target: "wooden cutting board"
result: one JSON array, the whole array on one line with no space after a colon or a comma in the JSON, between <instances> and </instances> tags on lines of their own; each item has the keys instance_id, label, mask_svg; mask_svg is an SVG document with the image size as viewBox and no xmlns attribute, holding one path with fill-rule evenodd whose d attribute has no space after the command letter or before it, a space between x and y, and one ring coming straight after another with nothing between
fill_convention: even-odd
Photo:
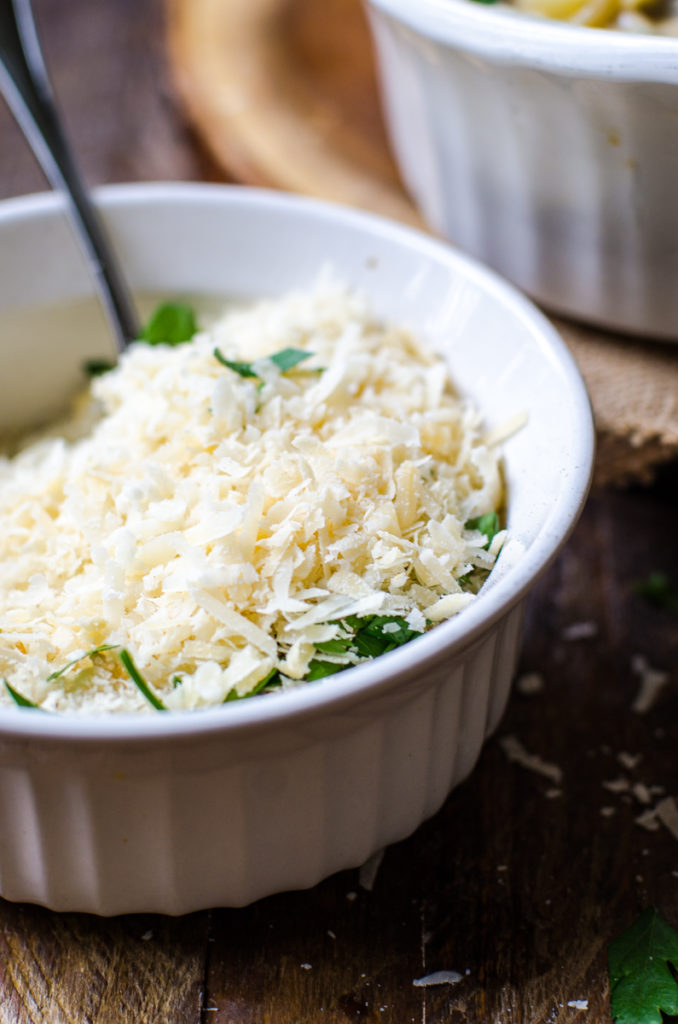
<instances>
[{"instance_id":1,"label":"wooden cutting board","mask_svg":"<svg viewBox=\"0 0 678 1024\"><path fill-rule=\"evenodd\" d=\"M226 179L288 190L346 203L390 216L415 226L425 226L403 187L390 152L381 114L370 36L360 0L166 0L169 52L175 84L192 126ZM651 480L655 466L678 455L678 346L629 340L553 318L572 350L589 387L598 431L597 483L601 484Z\"/></svg>"},{"instance_id":2,"label":"wooden cutting board","mask_svg":"<svg viewBox=\"0 0 678 1024\"><path fill-rule=\"evenodd\" d=\"M423 223L401 185L388 146L380 111L368 29L359 0L169 0L169 36L172 65L179 91L197 131L227 175L241 181L313 195L374 210L419 226Z\"/></svg>"}]
</instances>

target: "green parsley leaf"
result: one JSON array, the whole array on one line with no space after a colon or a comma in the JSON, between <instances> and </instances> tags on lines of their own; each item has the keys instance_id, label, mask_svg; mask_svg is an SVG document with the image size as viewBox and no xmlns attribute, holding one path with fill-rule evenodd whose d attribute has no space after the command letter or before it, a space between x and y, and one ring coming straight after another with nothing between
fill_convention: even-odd
<instances>
[{"instance_id":1,"label":"green parsley leaf","mask_svg":"<svg viewBox=\"0 0 678 1024\"><path fill-rule=\"evenodd\" d=\"M344 634L331 640L316 644L316 649L319 653L339 655L354 652L364 659L372 659L390 651L420 635L420 631L411 629L406 620L398 616L350 616L337 622L344 630ZM334 665L336 671L349 666L345 665ZM323 665L335 664L327 662L319 662Z\"/></svg>"},{"instance_id":2,"label":"green parsley leaf","mask_svg":"<svg viewBox=\"0 0 678 1024\"><path fill-rule=\"evenodd\" d=\"M144 341L151 345L164 344L175 346L190 341L199 329L193 308L185 304L168 302L158 306L148 321L141 330L139 340Z\"/></svg>"},{"instance_id":3,"label":"green parsley leaf","mask_svg":"<svg viewBox=\"0 0 678 1024\"><path fill-rule=\"evenodd\" d=\"M39 710L44 710L34 702L24 696L11 686L7 680L3 679L4 685L8 693L17 706L24 708L31 708Z\"/></svg>"},{"instance_id":4,"label":"green parsley leaf","mask_svg":"<svg viewBox=\"0 0 678 1024\"><path fill-rule=\"evenodd\" d=\"M667 609L678 615L678 587L674 586L664 572L654 571L643 581L636 583L635 592L641 596L649 603L656 607Z\"/></svg>"},{"instance_id":5,"label":"green parsley leaf","mask_svg":"<svg viewBox=\"0 0 678 1024\"><path fill-rule=\"evenodd\" d=\"M292 348L286 348L265 358L266 360L276 365L281 373L285 373L313 355L314 353ZM259 378L259 374L253 369L254 362L235 361L227 359L219 349L215 348L212 353L220 363L245 378Z\"/></svg>"},{"instance_id":6,"label":"green parsley leaf","mask_svg":"<svg viewBox=\"0 0 678 1024\"><path fill-rule=\"evenodd\" d=\"M85 659L94 657L106 651L112 650L116 649L116 645L103 644L96 647L68 663L60 669L52 673L47 677L47 681L50 682L59 678L66 673L69 669Z\"/></svg>"},{"instance_id":7,"label":"green parsley leaf","mask_svg":"<svg viewBox=\"0 0 678 1024\"><path fill-rule=\"evenodd\" d=\"M83 365L83 372L90 378L103 375L113 369L115 364L102 359L92 359L90 360L86 360Z\"/></svg>"},{"instance_id":8,"label":"green parsley leaf","mask_svg":"<svg viewBox=\"0 0 678 1024\"><path fill-rule=\"evenodd\" d=\"M465 523L465 529L470 530L477 530L487 538L484 548L489 549L491 542L500 529L498 516L496 512L492 512L469 520Z\"/></svg>"},{"instance_id":9,"label":"green parsley leaf","mask_svg":"<svg viewBox=\"0 0 678 1024\"><path fill-rule=\"evenodd\" d=\"M143 695L156 710L161 711L166 711L167 709L163 703L152 691L147 683L137 669L128 651L124 649L120 651L119 657L122 663L132 680Z\"/></svg>"},{"instance_id":10,"label":"green parsley leaf","mask_svg":"<svg viewBox=\"0 0 678 1024\"><path fill-rule=\"evenodd\" d=\"M268 360L276 365L282 373L289 371L300 363L311 357L313 353L293 348L286 348L268 357Z\"/></svg>"},{"instance_id":11,"label":"green parsley leaf","mask_svg":"<svg viewBox=\"0 0 678 1024\"><path fill-rule=\"evenodd\" d=\"M338 655L346 654L352 648L353 638L352 637L342 637L334 638L330 640L316 643L315 647L318 652L327 654Z\"/></svg>"},{"instance_id":12,"label":"green parsley leaf","mask_svg":"<svg viewBox=\"0 0 678 1024\"><path fill-rule=\"evenodd\" d=\"M244 378L258 378L258 375L252 369L252 363L237 361L227 359L216 346L213 351L213 355L221 364L235 372Z\"/></svg>"},{"instance_id":13,"label":"green parsley leaf","mask_svg":"<svg viewBox=\"0 0 678 1024\"><path fill-rule=\"evenodd\" d=\"M264 677L247 693L241 695L234 687L230 690L224 699L223 703L225 703L248 698L264 692L269 692L282 686L279 670L274 668Z\"/></svg>"},{"instance_id":14,"label":"green parsley leaf","mask_svg":"<svg viewBox=\"0 0 678 1024\"><path fill-rule=\"evenodd\" d=\"M253 693L266 692L270 692L274 690L282 688L282 681L280 673L277 669L273 669L266 678L259 683L254 689Z\"/></svg>"},{"instance_id":15,"label":"green parsley leaf","mask_svg":"<svg viewBox=\"0 0 678 1024\"><path fill-rule=\"evenodd\" d=\"M386 652L387 644L383 640L378 637L372 636L363 630L359 630L355 635L353 643L354 648L361 657L367 659L372 659L377 657Z\"/></svg>"},{"instance_id":16,"label":"green parsley leaf","mask_svg":"<svg viewBox=\"0 0 678 1024\"><path fill-rule=\"evenodd\" d=\"M678 968L678 934L663 918L654 907L648 907L628 930L611 943L608 953L612 1017L620 1024L662 1024L662 1012L671 1015L678 1015L678 985L674 973Z\"/></svg>"},{"instance_id":17,"label":"green parsley leaf","mask_svg":"<svg viewBox=\"0 0 678 1024\"><path fill-rule=\"evenodd\" d=\"M360 629L369 619L368 617L361 617L356 615L352 615L338 621L338 624L353 631Z\"/></svg>"},{"instance_id":18,"label":"green parsley leaf","mask_svg":"<svg viewBox=\"0 0 678 1024\"><path fill-rule=\"evenodd\" d=\"M320 679L342 671L348 667L346 665L314 659L312 659L309 664L307 673L304 677L304 681L312 681Z\"/></svg>"},{"instance_id":19,"label":"green parsley leaf","mask_svg":"<svg viewBox=\"0 0 678 1024\"><path fill-rule=\"evenodd\" d=\"M420 635L420 631L411 629L406 621L398 616L380 616L376 615L359 618L360 627L355 635L354 642L357 651L362 657L373 658L388 652Z\"/></svg>"},{"instance_id":20,"label":"green parsley leaf","mask_svg":"<svg viewBox=\"0 0 678 1024\"><path fill-rule=\"evenodd\" d=\"M380 638L395 646L400 646L408 642L415 637L421 635L421 632L411 628L405 619L397 616L372 616L363 628L363 632L368 635Z\"/></svg>"}]
</instances>

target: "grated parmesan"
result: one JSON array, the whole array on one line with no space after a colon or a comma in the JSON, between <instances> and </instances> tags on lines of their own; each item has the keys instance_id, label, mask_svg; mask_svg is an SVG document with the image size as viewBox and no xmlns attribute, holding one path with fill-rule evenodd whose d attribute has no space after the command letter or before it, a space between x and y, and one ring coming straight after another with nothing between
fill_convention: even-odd
<instances>
[{"instance_id":1,"label":"grated parmesan","mask_svg":"<svg viewBox=\"0 0 678 1024\"><path fill-rule=\"evenodd\" d=\"M221 704L230 692L243 697L275 669L286 687L302 683L317 645L341 635L337 619L378 614L403 617L418 632L466 607L495 560L501 540L486 550L486 535L463 524L500 508L503 498L499 452L485 440L478 412L452 390L444 360L404 330L375 321L363 298L327 281L310 290L230 312L191 342L176 347L133 344L112 371L94 380L67 422L32 440L14 457L0 457L0 677L47 710L97 712L150 710L146 700L125 673L114 651L103 651L49 680L63 666L104 643L128 648L138 668L169 710ZM267 357L289 346L313 354L292 372L284 373ZM215 346L229 359L254 361L259 380L239 376L214 358ZM344 667L359 659L346 653L335 657Z\"/></svg>"}]
</instances>

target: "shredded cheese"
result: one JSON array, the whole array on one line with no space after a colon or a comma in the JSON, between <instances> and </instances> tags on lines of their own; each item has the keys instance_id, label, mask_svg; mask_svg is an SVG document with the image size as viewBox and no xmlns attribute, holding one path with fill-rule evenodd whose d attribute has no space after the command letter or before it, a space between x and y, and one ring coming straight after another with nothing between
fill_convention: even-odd
<instances>
[{"instance_id":1,"label":"shredded cheese","mask_svg":"<svg viewBox=\"0 0 678 1024\"><path fill-rule=\"evenodd\" d=\"M48 676L102 643L129 648L137 667L170 710L220 704L231 691L243 696L275 668L286 686L298 685L306 673L316 645L339 635L338 619L351 615L399 615L417 630L455 614L473 599L478 580L492 568L503 536L486 551L486 536L463 525L502 506L503 494L499 451L488 442L478 412L452 389L444 360L405 330L375 321L364 299L326 281L310 290L229 312L208 331L177 347L132 344L115 369L94 380L67 422L30 441L15 456L0 458L0 678L46 710L100 712L150 709L112 651L94 655L50 681ZM282 372L269 357L288 346L313 354L289 372ZM258 378L241 377L214 358L215 346L227 359L254 362Z\"/></svg>"}]
</instances>

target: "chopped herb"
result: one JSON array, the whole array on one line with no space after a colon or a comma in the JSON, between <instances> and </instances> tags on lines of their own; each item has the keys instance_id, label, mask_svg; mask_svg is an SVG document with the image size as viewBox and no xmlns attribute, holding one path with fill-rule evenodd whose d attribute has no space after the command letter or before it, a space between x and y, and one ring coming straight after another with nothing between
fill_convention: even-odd
<instances>
[{"instance_id":1,"label":"chopped herb","mask_svg":"<svg viewBox=\"0 0 678 1024\"><path fill-rule=\"evenodd\" d=\"M608 956L611 993L610 997L612 1017L620 1024L662 1024L662 1014L678 1015L678 983L675 978L678 967L678 934L663 918L654 907L648 907L628 930L614 940L609 947Z\"/></svg>"},{"instance_id":2,"label":"chopped herb","mask_svg":"<svg viewBox=\"0 0 678 1024\"><path fill-rule=\"evenodd\" d=\"M313 355L314 353L292 348L286 348L257 362L268 361L277 366L281 373L285 373ZM245 378L261 378L254 368L255 363L227 359L219 349L215 348L213 352L214 357L223 365Z\"/></svg>"},{"instance_id":3,"label":"chopped herb","mask_svg":"<svg viewBox=\"0 0 678 1024\"><path fill-rule=\"evenodd\" d=\"M340 655L355 653L365 660L373 659L406 643L417 636L421 635L421 631L412 629L401 616L350 616L337 622L345 632L338 637L316 644L316 651L323 654ZM350 665L313 659L310 663L309 672L304 678L308 681L341 671Z\"/></svg>"},{"instance_id":4,"label":"chopped herb","mask_svg":"<svg viewBox=\"0 0 678 1024\"><path fill-rule=\"evenodd\" d=\"M230 690L224 699L223 703L231 702L237 700L243 699L281 687L282 683L279 671L274 668L254 686L252 690L245 694L240 694L234 687Z\"/></svg>"},{"instance_id":5,"label":"chopped herb","mask_svg":"<svg viewBox=\"0 0 678 1024\"><path fill-rule=\"evenodd\" d=\"M107 651L116 649L117 645L103 644L72 660L60 669L50 674L47 678L48 683L58 679L72 667L84 660L95 656Z\"/></svg>"},{"instance_id":6,"label":"chopped herb","mask_svg":"<svg viewBox=\"0 0 678 1024\"><path fill-rule=\"evenodd\" d=\"M266 358L278 367L281 373L287 372L300 363L311 357L313 353L293 348L286 348Z\"/></svg>"},{"instance_id":7,"label":"chopped herb","mask_svg":"<svg viewBox=\"0 0 678 1024\"><path fill-rule=\"evenodd\" d=\"M268 677L255 688L255 692L269 692L282 687L282 681L280 673L276 668L270 672Z\"/></svg>"},{"instance_id":8,"label":"chopped herb","mask_svg":"<svg viewBox=\"0 0 678 1024\"><path fill-rule=\"evenodd\" d=\"M190 306L180 303L164 303L158 306L148 321L141 330L139 340L144 341L151 345L164 344L175 346L190 341L199 330L194 311Z\"/></svg>"},{"instance_id":9,"label":"chopped herb","mask_svg":"<svg viewBox=\"0 0 678 1024\"><path fill-rule=\"evenodd\" d=\"M230 360L225 357L218 348L214 347L213 354L221 364L237 373L244 378L258 378L258 375L252 369L252 363Z\"/></svg>"},{"instance_id":10,"label":"chopped herb","mask_svg":"<svg viewBox=\"0 0 678 1024\"><path fill-rule=\"evenodd\" d=\"M499 531L499 519L496 512L492 512L469 520L465 523L465 529L470 530L477 530L487 538L484 548L489 549L492 540Z\"/></svg>"},{"instance_id":11,"label":"chopped herb","mask_svg":"<svg viewBox=\"0 0 678 1024\"><path fill-rule=\"evenodd\" d=\"M339 624L354 631L360 628L367 620L367 618L354 615L348 616L341 620L339 620Z\"/></svg>"},{"instance_id":12,"label":"chopped herb","mask_svg":"<svg viewBox=\"0 0 678 1024\"><path fill-rule=\"evenodd\" d=\"M156 710L161 711L166 711L167 709L163 703L152 691L147 683L137 669L128 651L124 648L119 655L121 661L124 667L135 684L143 695Z\"/></svg>"},{"instance_id":13,"label":"chopped herb","mask_svg":"<svg viewBox=\"0 0 678 1024\"><path fill-rule=\"evenodd\" d=\"M342 671L347 667L346 665L330 662L315 659L311 659L307 673L304 677L304 681L312 681L323 678Z\"/></svg>"},{"instance_id":14,"label":"chopped herb","mask_svg":"<svg viewBox=\"0 0 678 1024\"><path fill-rule=\"evenodd\" d=\"M678 587L674 586L665 573L658 571L653 571L645 580L638 583L635 587L635 591L649 603L657 607L667 609L678 615Z\"/></svg>"},{"instance_id":15,"label":"chopped herb","mask_svg":"<svg viewBox=\"0 0 678 1024\"><path fill-rule=\"evenodd\" d=\"M353 647L362 658L367 659L372 659L378 657L388 649L386 644L377 637L372 636L364 630L359 630L355 635L353 641Z\"/></svg>"},{"instance_id":16,"label":"chopped herb","mask_svg":"<svg viewBox=\"0 0 678 1024\"><path fill-rule=\"evenodd\" d=\"M420 631L414 630L410 627L405 619L397 616L374 616L366 621L363 631L367 634L386 640L390 644L398 646L408 642L416 636L421 635Z\"/></svg>"},{"instance_id":17,"label":"chopped herb","mask_svg":"<svg viewBox=\"0 0 678 1024\"><path fill-rule=\"evenodd\" d=\"M5 680L3 680L6 690L17 706L24 708L31 708L39 710L44 710L34 702L24 696L15 689Z\"/></svg>"},{"instance_id":18,"label":"chopped herb","mask_svg":"<svg viewBox=\"0 0 678 1024\"><path fill-rule=\"evenodd\" d=\"M115 364L105 360L99 359L92 359L84 362L83 366L83 370L86 375L91 378L102 375L113 369Z\"/></svg>"},{"instance_id":19,"label":"chopped herb","mask_svg":"<svg viewBox=\"0 0 678 1024\"><path fill-rule=\"evenodd\" d=\"M320 653L338 655L346 654L351 649L352 641L352 637L341 637L322 642L316 643L315 647Z\"/></svg>"},{"instance_id":20,"label":"chopped herb","mask_svg":"<svg viewBox=\"0 0 678 1024\"><path fill-rule=\"evenodd\" d=\"M375 616L358 618L359 627L354 635L354 645L358 654L366 658L375 658L400 646L421 634L420 630L412 630L403 618L396 616Z\"/></svg>"}]
</instances>

